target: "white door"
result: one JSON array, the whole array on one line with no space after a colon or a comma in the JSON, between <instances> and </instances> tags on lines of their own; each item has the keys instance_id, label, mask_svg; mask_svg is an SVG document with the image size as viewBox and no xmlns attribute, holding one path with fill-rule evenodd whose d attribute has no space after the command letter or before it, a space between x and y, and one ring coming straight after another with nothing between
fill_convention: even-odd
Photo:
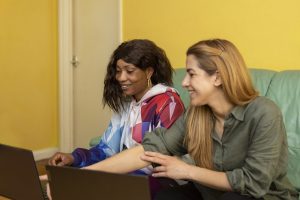
<instances>
[{"instance_id":1,"label":"white door","mask_svg":"<svg viewBox=\"0 0 300 200\"><path fill-rule=\"evenodd\" d=\"M103 108L102 102L103 84L106 71L106 67L110 56L115 48L120 44L120 0L73 0L73 50L79 62L73 69L74 108L73 109L74 119L73 123L74 137L74 147L87 147L91 138L101 135L108 125L112 113L111 112L108 107Z\"/></svg>"}]
</instances>

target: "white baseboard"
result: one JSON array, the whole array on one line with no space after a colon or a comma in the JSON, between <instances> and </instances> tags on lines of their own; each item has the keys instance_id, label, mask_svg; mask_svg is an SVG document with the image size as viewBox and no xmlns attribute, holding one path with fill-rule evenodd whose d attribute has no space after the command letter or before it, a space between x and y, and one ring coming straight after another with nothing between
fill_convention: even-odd
<instances>
[{"instance_id":1,"label":"white baseboard","mask_svg":"<svg viewBox=\"0 0 300 200\"><path fill-rule=\"evenodd\" d=\"M48 148L35 151L33 151L33 153L35 161L36 161L49 158L55 154L55 153L59 151L60 150L56 147L52 147L54 148Z\"/></svg>"}]
</instances>

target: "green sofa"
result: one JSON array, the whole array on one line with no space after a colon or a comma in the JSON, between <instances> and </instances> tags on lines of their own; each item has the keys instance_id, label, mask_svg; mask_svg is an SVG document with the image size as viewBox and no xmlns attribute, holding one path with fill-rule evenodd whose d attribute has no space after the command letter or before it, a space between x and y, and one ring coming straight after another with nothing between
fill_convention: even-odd
<instances>
[{"instance_id":1,"label":"green sofa","mask_svg":"<svg viewBox=\"0 0 300 200\"><path fill-rule=\"evenodd\" d=\"M288 176L293 185L300 191L300 70L289 70L278 72L270 70L260 69L250 69L250 71L254 85L255 85L261 96L265 96L271 99L281 108L284 118L287 133L289 150ZM189 105L189 95L187 91L181 87L181 82L185 74L185 68L178 68L175 75L173 79L174 83L174 87L178 90L184 103L186 107Z\"/></svg>"},{"instance_id":2,"label":"green sofa","mask_svg":"<svg viewBox=\"0 0 300 200\"><path fill-rule=\"evenodd\" d=\"M283 114L287 133L289 150L289 155L288 176L293 185L300 191L300 70L290 70L278 72L270 70L260 69L250 69L251 74L253 82L260 94L269 98L276 102L281 109ZM185 75L185 68L177 68L175 72L176 72L173 78L174 86L178 91L186 107L188 107L189 103L189 95L187 91L181 86L181 82ZM91 147L98 144L100 137L96 137L98 138L93 138L90 142Z\"/></svg>"}]
</instances>

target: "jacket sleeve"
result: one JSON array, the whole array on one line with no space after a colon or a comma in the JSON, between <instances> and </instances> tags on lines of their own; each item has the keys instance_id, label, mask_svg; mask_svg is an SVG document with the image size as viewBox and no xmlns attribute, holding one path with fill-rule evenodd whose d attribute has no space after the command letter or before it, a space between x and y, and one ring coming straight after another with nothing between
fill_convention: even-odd
<instances>
[{"instance_id":1,"label":"jacket sleeve","mask_svg":"<svg viewBox=\"0 0 300 200\"><path fill-rule=\"evenodd\" d=\"M92 149L77 148L72 152L73 158L74 156L74 161L72 165L74 167L79 167L79 168L90 165L105 159L107 157L102 149L100 144L99 144L94 147L90 148Z\"/></svg>"},{"instance_id":2,"label":"jacket sleeve","mask_svg":"<svg viewBox=\"0 0 300 200\"><path fill-rule=\"evenodd\" d=\"M120 145L121 135L123 127L120 127L120 120L116 117L119 117L117 115L112 117L111 121L108 127L104 133L98 145L95 146L89 149L79 148L75 149L72 153L74 160L72 166L77 167L82 167L90 165L103 160L119 152L120 152Z\"/></svg>"}]
</instances>

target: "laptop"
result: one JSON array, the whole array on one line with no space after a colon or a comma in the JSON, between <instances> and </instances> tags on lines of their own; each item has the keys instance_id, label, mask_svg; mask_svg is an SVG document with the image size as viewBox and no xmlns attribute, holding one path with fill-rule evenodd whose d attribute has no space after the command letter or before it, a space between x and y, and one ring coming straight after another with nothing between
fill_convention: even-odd
<instances>
[{"instance_id":1,"label":"laptop","mask_svg":"<svg viewBox=\"0 0 300 200\"><path fill-rule=\"evenodd\" d=\"M63 200L70 199L75 200L92 199L115 200L150 200L149 177L140 175L117 174L98 171L66 167L51 166L47 165L46 167L51 191L51 195L54 200Z\"/></svg>"},{"instance_id":2,"label":"laptop","mask_svg":"<svg viewBox=\"0 0 300 200\"><path fill-rule=\"evenodd\" d=\"M32 151L20 148L10 146L2 144L0 144L0 195L7 198L17 200L45 200L45 193L43 192L41 184L33 155Z\"/></svg>"}]
</instances>

